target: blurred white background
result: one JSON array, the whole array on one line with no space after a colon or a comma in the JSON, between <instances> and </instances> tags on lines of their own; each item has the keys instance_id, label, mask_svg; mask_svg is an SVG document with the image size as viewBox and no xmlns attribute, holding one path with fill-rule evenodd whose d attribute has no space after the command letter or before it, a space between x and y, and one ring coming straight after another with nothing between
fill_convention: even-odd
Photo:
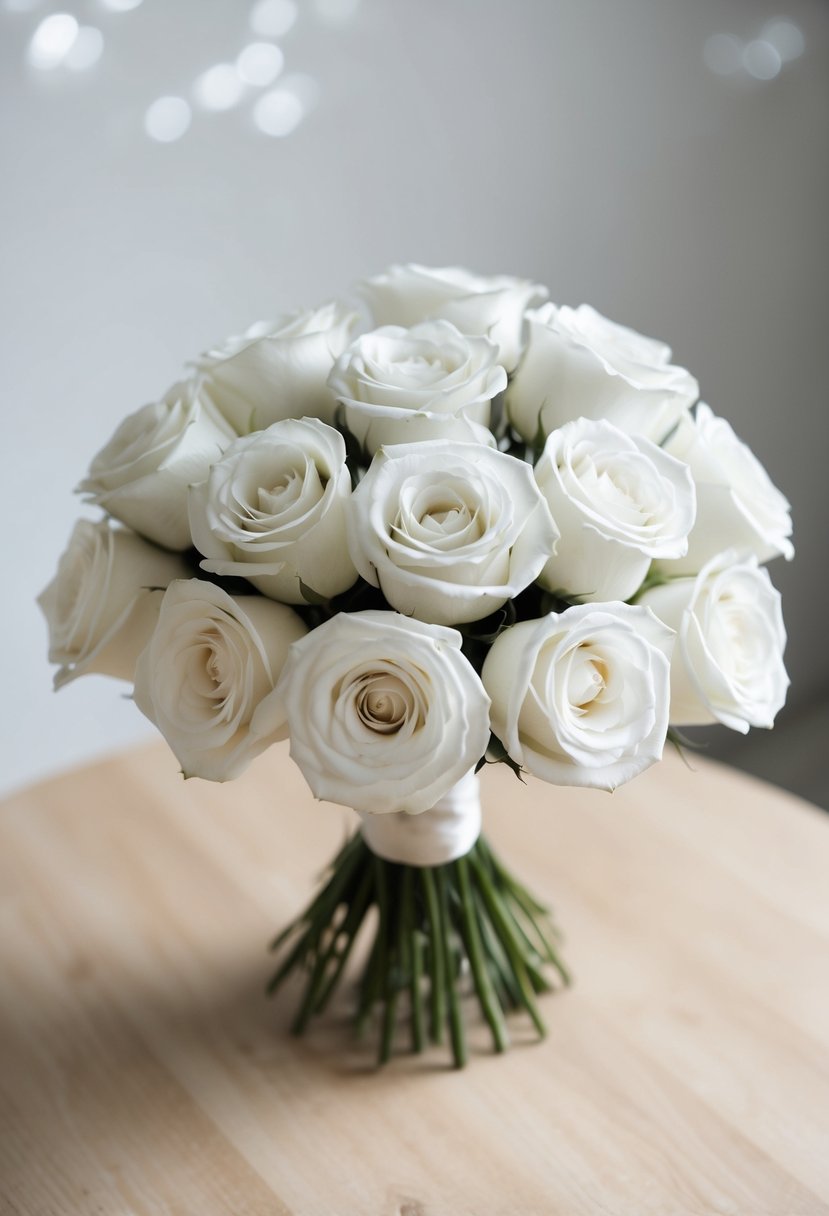
<instances>
[{"instance_id":1,"label":"blurred white background","mask_svg":"<svg viewBox=\"0 0 829 1216\"><path fill-rule=\"evenodd\" d=\"M80 0L0 0L4 391L2 474L5 595L2 789L154 733L115 683L93 676L52 694L45 627L33 599L51 577L80 506L71 491L123 415L159 396L198 350L253 321L341 294L359 278L402 259L524 275L546 283L556 303L591 303L612 318L672 343L677 360L700 379L703 396L749 442L793 504L797 559L772 566L789 632L790 701L773 735L718 732L710 749L822 802L829 791L822 741L829 728L829 654L825 628L827 528L827 218L829 211L829 6L821 0L400 0Z\"/></svg>"}]
</instances>

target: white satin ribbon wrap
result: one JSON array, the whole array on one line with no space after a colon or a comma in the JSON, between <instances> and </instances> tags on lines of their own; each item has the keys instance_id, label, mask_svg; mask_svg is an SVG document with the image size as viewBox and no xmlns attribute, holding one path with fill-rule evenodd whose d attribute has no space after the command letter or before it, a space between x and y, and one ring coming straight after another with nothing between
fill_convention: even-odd
<instances>
[{"instance_id":1,"label":"white satin ribbon wrap","mask_svg":"<svg viewBox=\"0 0 829 1216\"><path fill-rule=\"evenodd\" d=\"M363 838L371 851L389 861L416 866L433 866L445 864L468 853L479 836L481 828L480 784L474 770L470 770L432 809L418 814L399 812L380 814L361 813Z\"/></svg>"}]
</instances>

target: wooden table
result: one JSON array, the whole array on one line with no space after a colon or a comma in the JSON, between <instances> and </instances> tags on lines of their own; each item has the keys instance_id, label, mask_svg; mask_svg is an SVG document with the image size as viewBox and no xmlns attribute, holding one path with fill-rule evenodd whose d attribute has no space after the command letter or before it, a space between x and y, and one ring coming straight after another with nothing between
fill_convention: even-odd
<instances>
[{"instance_id":1,"label":"wooden table","mask_svg":"<svg viewBox=\"0 0 829 1216\"><path fill-rule=\"evenodd\" d=\"M443 1052L399 1058L380 1072L349 1036L343 1003L302 1041L286 1034L296 992L266 1001L267 939L308 897L317 874L347 828L349 812L314 803L283 748L275 749L229 786L181 781L166 747L158 745L74 772L21 793L0 807L0 1210L4 1216L351 1216L581 1216L806 1216L829 1212L829 819L791 796L698 759L691 773L674 756L613 796L518 783L505 768L487 770L484 783L487 831L517 872L555 903L577 984L543 1003L552 1033L540 1046L522 1019L513 1021L515 1048L494 1058L482 1033L465 1072L449 1070Z\"/></svg>"}]
</instances>

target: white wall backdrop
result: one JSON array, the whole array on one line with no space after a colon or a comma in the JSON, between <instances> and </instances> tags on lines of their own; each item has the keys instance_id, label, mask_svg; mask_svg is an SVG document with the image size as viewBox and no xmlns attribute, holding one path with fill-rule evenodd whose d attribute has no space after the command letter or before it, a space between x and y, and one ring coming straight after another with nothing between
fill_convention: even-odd
<instances>
[{"instance_id":1,"label":"white wall backdrop","mask_svg":"<svg viewBox=\"0 0 829 1216\"><path fill-rule=\"evenodd\" d=\"M829 685L825 624L827 515L827 216L829 212L829 7L821 0L383 0L64 0L0 0L2 297L4 617L1 786L9 787L152 733L118 685L93 676L52 695L45 629L33 599L51 576L79 508L72 489L121 416L163 392L189 356L259 317L322 301L392 261L409 260L523 274L547 283L557 303L590 302L610 316L673 343L676 358L700 379L704 398L750 443L793 503L798 559L771 569L784 597L793 687L772 747L721 733L717 748L750 765L776 755L772 774L814 796L821 756L802 747L803 723L817 723ZM282 73L268 86L241 85L229 70L202 75L258 40L280 47ZM180 138L159 142L187 107L147 109L167 95L188 103L192 121Z\"/></svg>"}]
</instances>

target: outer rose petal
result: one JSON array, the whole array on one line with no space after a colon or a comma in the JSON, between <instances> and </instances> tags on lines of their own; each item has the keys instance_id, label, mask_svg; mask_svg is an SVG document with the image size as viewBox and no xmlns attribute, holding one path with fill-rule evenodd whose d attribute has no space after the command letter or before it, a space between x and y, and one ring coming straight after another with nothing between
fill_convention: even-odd
<instances>
[{"instance_id":1,"label":"outer rose petal","mask_svg":"<svg viewBox=\"0 0 829 1216\"><path fill-rule=\"evenodd\" d=\"M492 399L506 387L507 377L504 368L496 363L497 349L487 338L465 336L447 321L437 320L408 328L386 326L361 336L337 359L328 384L345 409L347 426L361 444L373 453L380 445L434 438L475 439L471 426L488 426ZM417 420L416 434L409 430Z\"/></svg>"},{"instance_id":2,"label":"outer rose petal","mask_svg":"<svg viewBox=\"0 0 829 1216\"><path fill-rule=\"evenodd\" d=\"M551 303L528 313L529 337L526 354L509 387L506 398L509 421L529 443L578 417L604 418L625 431L661 442L698 395L698 383L687 371L668 363L671 348L606 319L587 305L558 308Z\"/></svg>"},{"instance_id":3,"label":"outer rose petal","mask_svg":"<svg viewBox=\"0 0 829 1216\"><path fill-rule=\"evenodd\" d=\"M386 272L362 283L362 292L369 304L376 325L412 326L424 320L441 318L451 322L464 334L487 337L498 345L498 361L509 373L517 366L524 348L524 317L528 308L541 303L548 295L547 289L530 281L507 276L480 276L456 267L432 269L415 264L391 266Z\"/></svg>"},{"instance_id":4,"label":"outer rose petal","mask_svg":"<svg viewBox=\"0 0 829 1216\"><path fill-rule=\"evenodd\" d=\"M534 474L562 534L558 545L538 580L551 591L563 590L586 601L628 600L640 588L653 558L682 556L687 550L687 536L694 523L696 507L694 485L687 466L641 436L630 436L606 421L579 418L550 434Z\"/></svg>"},{"instance_id":5,"label":"outer rose petal","mask_svg":"<svg viewBox=\"0 0 829 1216\"><path fill-rule=\"evenodd\" d=\"M189 515L193 542L204 558L200 568L219 575L245 577L266 596L297 605L306 601L304 587L327 599L343 592L355 583L358 574L349 556L346 541L346 518L351 492L351 478L345 463L345 444L339 433L317 419L283 420L263 431L236 440L210 471L206 481L189 489Z\"/></svg>"},{"instance_id":6,"label":"outer rose petal","mask_svg":"<svg viewBox=\"0 0 829 1216\"><path fill-rule=\"evenodd\" d=\"M306 633L306 627L291 609L260 596L232 597L212 583L192 578L171 583L164 596L155 630L136 667L134 699L139 708L160 730L181 764L184 775L225 782L238 776L256 756L284 735L284 723L274 723L271 733L251 732L251 723L258 705L273 691L291 644Z\"/></svg>"},{"instance_id":7,"label":"outer rose petal","mask_svg":"<svg viewBox=\"0 0 829 1216\"><path fill-rule=\"evenodd\" d=\"M403 614L439 624L452 625L482 619L532 583L556 545L559 533L535 484L528 464L482 445L429 441L383 448L376 455L369 470L352 497L349 519L349 544L355 564L365 580L381 588L387 601ZM466 518L467 524L458 530L452 522ZM446 504L454 506L446 525Z\"/></svg>"},{"instance_id":8,"label":"outer rose petal","mask_svg":"<svg viewBox=\"0 0 829 1216\"><path fill-rule=\"evenodd\" d=\"M273 323L259 322L243 335L231 338L202 355L195 365L194 384L198 392L226 417L240 435L265 428L285 418L316 417L333 424L336 402L326 383L334 361L348 345L358 318L356 314L338 302L332 302L314 310L288 315Z\"/></svg>"},{"instance_id":9,"label":"outer rose petal","mask_svg":"<svg viewBox=\"0 0 829 1216\"><path fill-rule=\"evenodd\" d=\"M668 722L670 653L674 635L650 611L615 603L580 605L542 619L522 622L502 632L490 649L481 676L492 701L491 715L493 730L513 759L531 772L554 784L612 789L628 781L661 758ZM571 685L578 689L576 702Z\"/></svg>"},{"instance_id":10,"label":"outer rose petal","mask_svg":"<svg viewBox=\"0 0 829 1216\"><path fill-rule=\"evenodd\" d=\"M46 619L50 635L49 660L61 665L55 676L56 689L84 674L98 673L132 681L137 660L152 633L160 606L162 591L171 580L185 576L188 570L178 555L162 551L125 529L113 527L107 519L95 523L80 519L74 527L68 546L59 563L57 574L37 599Z\"/></svg>"},{"instance_id":11,"label":"outer rose petal","mask_svg":"<svg viewBox=\"0 0 829 1216\"><path fill-rule=\"evenodd\" d=\"M293 646L276 691L264 702L254 724L256 730L267 731L286 719L290 727L291 753L316 796L372 813L421 812L431 809L483 754L489 738L489 699L477 675L460 651L461 637L456 631L406 618L394 612L372 611L336 615ZM379 679L406 711L391 731L361 714L361 698Z\"/></svg>"},{"instance_id":12,"label":"outer rose petal","mask_svg":"<svg viewBox=\"0 0 829 1216\"><path fill-rule=\"evenodd\" d=\"M698 573L709 560L727 548L752 552L763 562L782 554L788 561L795 555L791 540L792 526L789 502L774 485L765 469L747 445L738 439L730 425L701 401L694 417L685 416L666 445L666 451L688 464L696 486L698 508L696 523L690 534L687 553L674 560L661 559L659 568L669 575Z\"/></svg>"},{"instance_id":13,"label":"outer rose petal","mask_svg":"<svg viewBox=\"0 0 829 1216\"><path fill-rule=\"evenodd\" d=\"M94 459L87 476L77 489L88 494L88 499L156 544L172 550L186 550L191 544L187 507L188 485L204 479L210 466L222 453L235 436L229 425L205 403L196 398L185 400L178 393L184 386L176 386L167 400L141 408L122 422L110 440Z\"/></svg>"},{"instance_id":14,"label":"outer rose petal","mask_svg":"<svg viewBox=\"0 0 829 1216\"><path fill-rule=\"evenodd\" d=\"M696 577L675 578L646 592L639 600L678 634L671 670L671 721L679 726L718 722L746 734L750 726L770 728L784 703L789 682L783 661L786 638L778 592L772 585L766 570L758 568L757 557L729 551L713 557Z\"/></svg>"}]
</instances>

